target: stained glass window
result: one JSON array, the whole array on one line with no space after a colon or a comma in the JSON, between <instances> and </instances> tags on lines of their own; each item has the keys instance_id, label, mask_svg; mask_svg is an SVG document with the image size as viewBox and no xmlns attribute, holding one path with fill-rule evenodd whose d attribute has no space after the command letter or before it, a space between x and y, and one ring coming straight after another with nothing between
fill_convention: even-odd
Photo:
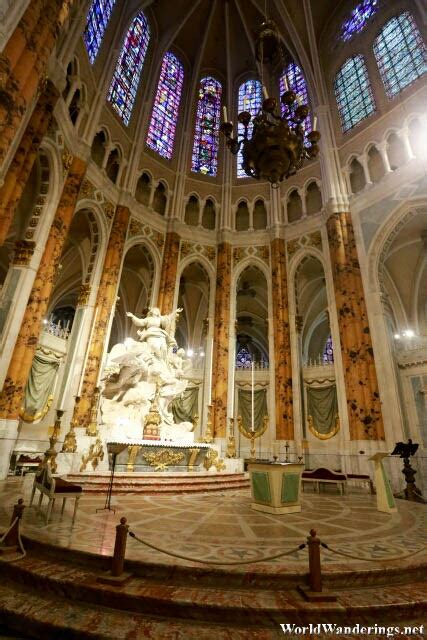
<instances>
[{"instance_id":1,"label":"stained glass window","mask_svg":"<svg viewBox=\"0 0 427 640\"><path fill-rule=\"evenodd\" d=\"M426 46L410 12L405 12L393 18L387 22L374 42L374 52L387 95L393 97L425 73L427 68Z\"/></svg>"},{"instance_id":2,"label":"stained glass window","mask_svg":"<svg viewBox=\"0 0 427 640\"><path fill-rule=\"evenodd\" d=\"M217 170L220 117L220 113L222 86L218 81L211 77L201 79L199 88L197 109L196 113L195 134L192 157L192 171L212 176L216 176Z\"/></svg>"},{"instance_id":3,"label":"stained glass window","mask_svg":"<svg viewBox=\"0 0 427 640\"><path fill-rule=\"evenodd\" d=\"M343 131L347 131L372 114L375 110L375 104L365 62L362 55L356 55L346 61L340 69L336 76L334 86L337 103Z\"/></svg>"},{"instance_id":4,"label":"stained glass window","mask_svg":"<svg viewBox=\"0 0 427 640\"><path fill-rule=\"evenodd\" d=\"M134 19L131 24L125 37L110 87L108 95L108 100L111 104L114 110L119 114L125 125L129 124L131 114L148 46L150 35L150 31L146 17L141 11Z\"/></svg>"},{"instance_id":5,"label":"stained glass window","mask_svg":"<svg viewBox=\"0 0 427 640\"><path fill-rule=\"evenodd\" d=\"M86 25L83 37L91 65L93 64L100 48L104 34L110 18L116 0L93 0L89 9L87 16Z\"/></svg>"},{"instance_id":6,"label":"stained glass window","mask_svg":"<svg viewBox=\"0 0 427 640\"><path fill-rule=\"evenodd\" d=\"M261 82L257 80L248 80L241 85L240 84L238 95L238 112L247 111L253 116L257 114L261 107L263 98ZM237 177L247 177L241 166L243 159L241 149L237 156ZM239 135L243 135L244 127L240 122L238 125L238 131ZM251 134L253 127L252 121L248 129L250 134Z\"/></svg>"},{"instance_id":7,"label":"stained glass window","mask_svg":"<svg viewBox=\"0 0 427 640\"><path fill-rule=\"evenodd\" d=\"M299 66L296 63L292 62L288 64L280 78L280 95L287 91L286 84L287 83L288 88L296 93L298 98L301 96L303 104L308 104L309 102L307 86L303 73ZM305 134L309 133L312 129L311 115L309 114L303 123L305 130ZM281 104L282 116L285 110L285 105Z\"/></svg>"},{"instance_id":8,"label":"stained glass window","mask_svg":"<svg viewBox=\"0 0 427 640\"><path fill-rule=\"evenodd\" d=\"M236 368L251 368L252 364L252 355L245 347L241 346L236 355Z\"/></svg>"},{"instance_id":9,"label":"stained glass window","mask_svg":"<svg viewBox=\"0 0 427 640\"><path fill-rule=\"evenodd\" d=\"M325 344L323 352L322 359L324 363L334 363L334 352L332 338L330 334Z\"/></svg>"},{"instance_id":10,"label":"stained glass window","mask_svg":"<svg viewBox=\"0 0 427 640\"><path fill-rule=\"evenodd\" d=\"M354 9L351 13L349 18L343 23L341 33L341 39L344 41L348 41L356 34L361 32L373 15L377 12L379 3L378 0L362 0Z\"/></svg>"},{"instance_id":11,"label":"stained glass window","mask_svg":"<svg viewBox=\"0 0 427 640\"><path fill-rule=\"evenodd\" d=\"M162 156L168 159L172 157L176 126L178 116L184 76L183 67L181 63L173 53L167 52L163 59L158 86L147 137L147 146L156 151Z\"/></svg>"}]
</instances>

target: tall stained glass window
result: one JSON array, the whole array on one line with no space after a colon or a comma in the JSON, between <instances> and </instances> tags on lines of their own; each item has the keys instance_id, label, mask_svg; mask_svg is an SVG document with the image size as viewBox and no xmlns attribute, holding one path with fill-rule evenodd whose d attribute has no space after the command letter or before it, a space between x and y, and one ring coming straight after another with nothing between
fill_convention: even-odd
<instances>
[{"instance_id":1,"label":"tall stained glass window","mask_svg":"<svg viewBox=\"0 0 427 640\"><path fill-rule=\"evenodd\" d=\"M199 88L197 109L196 114L195 133L192 157L192 171L201 173L206 175L215 176L217 172L220 117L220 111L222 90L222 86L218 81L211 77L201 79Z\"/></svg>"},{"instance_id":2,"label":"tall stained glass window","mask_svg":"<svg viewBox=\"0 0 427 640\"><path fill-rule=\"evenodd\" d=\"M83 37L91 65L93 64L100 48L106 28L107 26L116 0L93 0L89 9L87 16L86 25Z\"/></svg>"},{"instance_id":3,"label":"tall stained glass window","mask_svg":"<svg viewBox=\"0 0 427 640\"><path fill-rule=\"evenodd\" d=\"M168 159L172 157L176 126L179 112L179 108L182 90L184 73L182 64L173 53L167 52L163 58L159 81L147 136L147 146L156 151L162 156Z\"/></svg>"},{"instance_id":4,"label":"tall stained glass window","mask_svg":"<svg viewBox=\"0 0 427 640\"><path fill-rule=\"evenodd\" d=\"M258 112L260 110L263 98L261 82L257 80L248 80L240 85L238 95L238 112L246 111L252 114L250 116L255 116ZM237 156L237 177L247 177L241 166L243 159L241 149ZM244 127L240 122L238 125L238 131L239 135L242 135L244 131ZM253 126L252 121L249 125L249 134L252 133Z\"/></svg>"},{"instance_id":5,"label":"tall stained glass window","mask_svg":"<svg viewBox=\"0 0 427 640\"><path fill-rule=\"evenodd\" d=\"M337 103L343 131L347 131L356 125L365 118L369 117L375 110L375 105L365 61L362 55L357 55L348 59L341 67L336 76L334 86Z\"/></svg>"},{"instance_id":6,"label":"tall stained glass window","mask_svg":"<svg viewBox=\"0 0 427 640\"><path fill-rule=\"evenodd\" d=\"M343 23L341 31L341 39L344 41L348 41L356 34L361 32L373 15L377 12L379 3L378 0L362 0L354 9L351 13L349 18Z\"/></svg>"},{"instance_id":7,"label":"tall stained glass window","mask_svg":"<svg viewBox=\"0 0 427 640\"><path fill-rule=\"evenodd\" d=\"M150 36L150 31L147 19L141 11L134 19L131 24L125 37L113 77L111 83L107 99L111 104L114 110L119 114L125 125L129 124L130 118L138 87Z\"/></svg>"},{"instance_id":8,"label":"tall stained glass window","mask_svg":"<svg viewBox=\"0 0 427 640\"><path fill-rule=\"evenodd\" d=\"M295 92L298 98L301 97L304 104L309 104L308 92L305 79L301 69L296 63L292 62L286 66L280 78L280 96L287 90L286 83L290 90ZM309 114L303 123L305 130L305 134L309 133L312 129L311 115ZM281 103L282 116L285 110L285 106Z\"/></svg>"},{"instance_id":9,"label":"tall stained glass window","mask_svg":"<svg viewBox=\"0 0 427 640\"><path fill-rule=\"evenodd\" d=\"M405 12L387 21L374 43L374 52L387 95L393 97L425 73L427 68L427 55L426 46L410 12Z\"/></svg>"}]
</instances>

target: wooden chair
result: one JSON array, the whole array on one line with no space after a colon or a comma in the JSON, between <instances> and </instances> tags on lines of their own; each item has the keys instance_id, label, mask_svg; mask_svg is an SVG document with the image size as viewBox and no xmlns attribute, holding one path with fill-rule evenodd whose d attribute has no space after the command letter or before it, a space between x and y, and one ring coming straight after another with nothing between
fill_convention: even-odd
<instances>
[{"instance_id":1,"label":"wooden chair","mask_svg":"<svg viewBox=\"0 0 427 640\"><path fill-rule=\"evenodd\" d=\"M66 481L59 477L53 477L51 471L50 463L48 462L41 466L35 475L30 503L30 507L33 501L36 489L40 491L40 495L38 503L38 508L40 508L44 495L47 495L49 500L46 515L46 524L48 524L53 507L56 499L62 497L63 501L61 513L64 513L65 503L67 498L73 498L75 502L72 521L74 523L78 506L78 502L81 496L82 491L82 487L73 483Z\"/></svg>"}]
</instances>

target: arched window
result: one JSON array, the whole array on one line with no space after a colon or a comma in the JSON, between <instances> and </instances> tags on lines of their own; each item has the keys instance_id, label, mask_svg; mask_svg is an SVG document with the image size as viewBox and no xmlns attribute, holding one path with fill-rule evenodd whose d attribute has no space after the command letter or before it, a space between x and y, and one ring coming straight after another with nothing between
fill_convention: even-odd
<instances>
[{"instance_id":1,"label":"arched window","mask_svg":"<svg viewBox=\"0 0 427 640\"><path fill-rule=\"evenodd\" d=\"M352 128L365 118L369 117L375 110L375 104L365 62L362 55L357 55L348 59L341 67L336 76L334 86L337 103L343 131L345 132Z\"/></svg>"},{"instance_id":2,"label":"arched window","mask_svg":"<svg viewBox=\"0 0 427 640\"><path fill-rule=\"evenodd\" d=\"M150 31L147 19L141 11L133 20L125 38L111 83L108 95L108 100L121 118L126 126L129 124L131 114L148 46L150 35Z\"/></svg>"},{"instance_id":3,"label":"arched window","mask_svg":"<svg viewBox=\"0 0 427 640\"><path fill-rule=\"evenodd\" d=\"M405 12L394 17L385 24L373 45L375 56L387 95L393 97L425 73L427 68L426 53L426 46L412 16L409 12Z\"/></svg>"},{"instance_id":4,"label":"arched window","mask_svg":"<svg viewBox=\"0 0 427 640\"><path fill-rule=\"evenodd\" d=\"M351 13L349 18L343 23L341 31L341 39L344 41L348 41L356 34L361 32L372 17L378 10L378 0L362 0L354 9Z\"/></svg>"},{"instance_id":5,"label":"arched window","mask_svg":"<svg viewBox=\"0 0 427 640\"><path fill-rule=\"evenodd\" d=\"M106 28L107 26L116 0L93 0L89 9L87 16L86 25L83 37L88 54L89 59L91 64L93 64L100 48Z\"/></svg>"},{"instance_id":6,"label":"arched window","mask_svg":"<svg viewBox=\"0 0 427 640\"><path fill-rule=\"evenodd\" d=\"M197 109L196 113L195 134L192 157L192 171L212 176L215 176L217 172L219 136L220 114L222 87L218 81L211 77L201 79L199 88Z\"/></svg>"},{"instance_id":7,"label":"arched window","mask_svg":"<svg viewBox=\"0 0 427 640\"><path fill-rule=\"evenodd\" d=\"M262 89L261 82L257 80L248 80L241 85L240 85L238 93L238 112L247 111L253 116L257 114L261 107L262 101ZM243 159L241 149L237 156L237 177L247 177L241 166ZM244 128L243 124L239 123L238 126L238 132L240 136L244 133ZM249 134L251 134L253 127L252 121L248 126Z\"/></svg>"},{"instance_id":8,"label":"arched window","mask_svg":"<svg viewBox=\"0 0 427 640\"><path fill-rule=\"evenodd\" d=\"M334 352L332 339L331 335L329 335L326 341L323 352L322 357L323 362L326 364L330 364L334 363Z\"/></svg>"},{"instance_id":9,"label":"arched window","mask_svg":"<svg viewBox=\"0 0 427 640\"><path fill-rule=\"evenodd\" d=\"M147 146L156 151L163 157L171 159L172 155L177 121L182 90L184 73L182 64L173 53L167 52L163 58L159 81L147 136Z\"/></svg>"},{"instance_id":10,"label":"arched window","mask_svg":"<svg viewBox=\"0 0 427 640\"><path fill-rule=\"evenodd\" d=\"M290 62L284 70L280 78L280 95L287 91L286 82L290 90L294 91L298 98L302 96L303 103L308 105L309 101L307 87L305 79L301 69L295 62ZM311 116L309 114L303 123L307 135L312 129ZM285 105L281 104L282 116L285 111Z\"/></svg>"},{"instance_id":11,"label":"arched window","mask_svg":"<svg viewBox=\"0 0 427 640\"><path fill-rule=\"evenodd\" d=\"M252 364L252 359L253 361L252 354L243 346L236 352L236 368L243 369L251 368Z\"/></svg>"}]
</instances>

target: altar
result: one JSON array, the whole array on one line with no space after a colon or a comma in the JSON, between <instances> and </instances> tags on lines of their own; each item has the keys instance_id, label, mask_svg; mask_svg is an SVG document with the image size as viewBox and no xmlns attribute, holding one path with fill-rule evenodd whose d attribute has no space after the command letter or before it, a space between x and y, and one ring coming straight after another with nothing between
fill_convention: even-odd
<instances>
[{"instance_id":1,"label":"altar","mask_svg":"<svg viewBox=\"0 0 427 640\"><path fill-rule=\"evenodd\" d=\"M107 450L115 455L115 470L120 472L170 471L179 472L208 470L212 466L218 466L218 453L210 444L194 442L186 444L162 440L127 440L116 440L107 442ZM110 461L110 470L112 462Z\"/></svg>"}]
</instances>

